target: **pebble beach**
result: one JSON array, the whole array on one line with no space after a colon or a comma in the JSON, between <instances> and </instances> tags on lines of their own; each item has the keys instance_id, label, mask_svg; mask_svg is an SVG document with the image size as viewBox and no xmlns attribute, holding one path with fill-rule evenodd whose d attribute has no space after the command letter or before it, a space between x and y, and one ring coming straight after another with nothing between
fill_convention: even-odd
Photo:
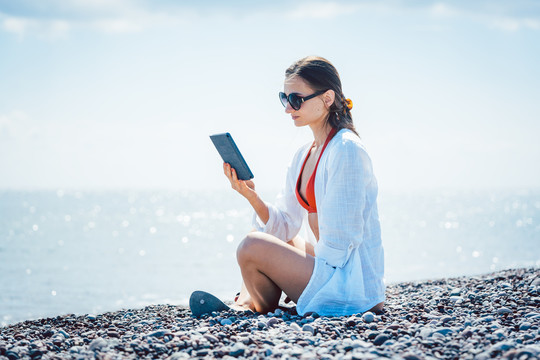
<instances>
[{"instance_id":1,"label":"pebble beach","mask_svg":"<svg viewBox=\"0 0 540 360\"><path fill-rule=\"evenodd\" d=\"M94 315L64 315L56 317L22 322L0 328L0 359L136 359L232 358L373 359L383 358L402 359L540 359L540 269L535 268L505 270L485 275L401 283L388 285L384 314L376 315L369 312L350 316L328 317L315 314L297 315L294 307L286 307L267 314L242 313L230 311L194 318L188 308L172 305L158 305Z\"/></svg>"}]
</instances>

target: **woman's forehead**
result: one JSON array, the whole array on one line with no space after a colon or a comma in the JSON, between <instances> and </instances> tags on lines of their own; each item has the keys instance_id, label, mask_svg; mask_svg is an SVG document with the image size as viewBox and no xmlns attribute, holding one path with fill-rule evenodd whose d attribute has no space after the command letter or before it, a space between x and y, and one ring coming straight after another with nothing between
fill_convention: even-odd
<instances>
[{"instance_id":1,"label":"woman's forehead","mask_svg":"<svg viewBox=\"0 0 540 360\"><path fill-rule=\"evenodd\" d=\"M313 92L311 88L305 80L298 76L292 76L287 78L286 77L284 84L284 91L286 94L293 93L308 93Z\"/></svg>"}]
</instances>

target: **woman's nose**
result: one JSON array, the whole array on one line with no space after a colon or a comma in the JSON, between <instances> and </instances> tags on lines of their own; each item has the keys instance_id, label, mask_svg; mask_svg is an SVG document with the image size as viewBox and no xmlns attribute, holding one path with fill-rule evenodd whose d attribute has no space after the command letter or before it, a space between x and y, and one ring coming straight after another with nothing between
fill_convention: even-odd
<instances>
[{"instance_id":1,"label":"woman's nose","mask_svg":"<svg viewBox=\"0 0 540 360\"><path fill-rule=\"evenodd\" d=\"M287 104L285 108L285 112L288 114L293 112L294 111L295 111L291 106L289 102L287 102Z\"/></svg>"}]
</instances>

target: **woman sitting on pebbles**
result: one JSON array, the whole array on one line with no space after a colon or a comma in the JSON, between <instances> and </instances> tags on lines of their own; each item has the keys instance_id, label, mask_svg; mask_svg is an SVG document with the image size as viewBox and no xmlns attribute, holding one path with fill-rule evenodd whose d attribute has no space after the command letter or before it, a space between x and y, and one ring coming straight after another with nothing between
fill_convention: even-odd
<instances>
[{"instance_id":1,"label":"woman sitting on pebbles","mask_svg":"<svg viewBox=\"0 0 540 360\"><path fill-rule=\"evenodd\" d=\"M351 114L352 102L343 95L339 74L330 62L320 57L306 57L293 64L285 73L284 92L279 94L286 113L290 114L296 126L310 126L315 141L300 148L289 166L285 186L275 205L264 202L257 194L253 181L238 180L234 169L224 163L224 172L234 189L248 200L256 212L254 223L257 231L249 233L238 246L237 257L244 283L235 305L263 313L277 309L282 291L297 304L297 313L315 312L321 315L347 315L368 311L381 312L385 296L385 286L383 282L383 252L376 200L378 190L370 159L354 127ZM297 236L304 221L307 221L316 241L315 246Z\"/></svg>"}]
</instances>

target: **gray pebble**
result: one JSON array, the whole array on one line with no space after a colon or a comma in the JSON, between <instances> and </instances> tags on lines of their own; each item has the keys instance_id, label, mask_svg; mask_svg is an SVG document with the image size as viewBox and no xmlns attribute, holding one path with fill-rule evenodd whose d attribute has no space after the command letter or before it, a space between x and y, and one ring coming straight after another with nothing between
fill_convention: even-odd
<instances>
[{"instance_id":1,"label":"gray pebble","mask_svg":"<svg viewBox=\"0 0 540 360\"><path fill-rule=\"evenodd\" d=\"M362 320L366 323L370 323L374 321L375 319L375 315L371 312L367 312L362 315Z\"/></svg>"},{"instance_id":2,"label":"gray pebble","mask_svg":"<svg viewBox=\"0 0 540 360\"><path fill-rule=\"evenodd\" d=\"M241 343L236 343L231 349L229 352L229 355L234 357L238 357L244 355L246 349L244 345Z\"/></svg>"},{"instance_id":3,"label":"gray pebble","mask_svg":"<svg viewBox=\"0 0 540 360\"><path fill-rule=\"evenodd\" d=\"M266 323L262 321L258 321L257 324L258 329L261 329L262 330L266 328L267 326L267 324Z\"/></svg>"},{"instance_id":4,"label":"gray pebble","mask_svg":"<svg viewBox=\"0 0 540 360\"><path fill-rule=\"evenodd\" d=\"M419 334L423 339L425 339L431 336L433 332L433 330L429 328L422 328Z\"/></svg>"},{"instance_id":5,"label":"gray pebble","mask_svg":"<svg viewBox=\"0 0 540 360\"><path fill-rule=\"evenodd\" d=\"M530 329L531 327L531 323L525 321L520 324L519 329L521 331L525 331Z\"/></svg>"},{"instance_id":6,"label":"gray pebble","mask_svg":"<svg viewBox=\"0 0 540 360\"><path fill-rule=\"evenodd\" d=\"M108 345L107 341L102 338L96 338L90 343L89 348L90 351L99 351L108 346Z\"/></svg>"},{"instance_id":7,"label":"gray pebble","mask_svg":"<svg viewBox=\"0 0 540 360\"><path fill-rule=\"evenodd\" d=\"M304 324L306 325L303 325L302 330L304 332L308 332L312 334L313 336L315 333L315 329L312 325L308 324Z\"/></svg>"},{"instance_id":8,"label":"gray pebble","mask_svg":"<svg viewBox=\"0 0 540 360\"><path fill-rule=\"evenodd\" d=\"M223 326L233 325L232 324L234 323L229 319L225 319L221 320L220 324Z\"/></svg>"},{"instance_id":9,"label":"gray pebble","mask_svg":"<svg viewBox=\"0 0 540 360\"><path fill-rule=\"evenodd\" d=\"M187 353L185 352L174 352L169 358L168 356L168 360L177 360L188 359L192 357Z\"/></svg>"},{"instance_id":10,"label":"gray pebble","mask_svg":"<svg viewBox=\"0 0 540 360\"><path fill-rule=\"evenodd\" d=\"M205 338L212 343L218 343L219 341L219 339L213 335L211 334L203 334L204 338Z\"/></svg>"},{"instance_id":11,"label":"gray pebble","mask_svg":"<svg viewBox=\"0 0 540 360\"><path fill-rule=\"evenodd\" d=\"M450 292L450 296L459 296L461 293L461 288L455 288Z\"/></svg>"},{"instance_id":12,"label":"gray pebble","mask_svg":"<svg viewBox=\"0 0 540 360\"><path fill-rule=\"evenodd\" d=\"M492 346L491 347L489 351L492 352L498 351L499 352L503 352L507 351L516 347L514 343L510 342L500 342L498 343L497 343Z\"/></svg>"},{"instance_id":13,"label":"gray pebble","mask_svg":"<svg viewBox=\"0 0 540 360\"><path fill-rule=\"evenodd\" d=\"M300 326L296 323L295 322L291 322L290 327L292 329L295 331L301 331L301 330Z\"/></svg>"},{"instance_id":14,"label":"gray pebble","mask_svg":"<svg viewBox=\"0 0 540 360\"><path fill-rule=\"evenodd\" d=\"M414 354L408 353L407 353L403 355L403 359L406 360L422 360L422 358Z\"/></svg>"},{"instance_id":15,"label":"gray pebble","mask_svg":"<svg viewBox=\"0 0 540 360\"><path fill-rule=\"evenodd\" d=\"M497 310L497 314L501 315L511 313L513 312L509 309L505 307L502 307Z\"/></svg>"},{"instance_id":16,"label":"gray pebble","mask_svg":"<svg viewBox=\"0 0 540 360\"><path fill-rule=\"evenodd\" d=\"M451 329L446 327L441 327L443 328L439 328L435 329L434 333L438 333L444 336L448 335L449 334L455 332Z\"/></svg>"},{"instance_id":17,"label":"gray pebble","mask_svg":"<svg viewBox=\"0 0 540 360\"><path fill-rule=\"evenodd\" d=\"M443 324L452 320L452 317L448 316L443 316L440 320L441 323Z\"/></svg>"},{"instance_id":18,"label":"gray pebble","mask_svg":"<svg viewBox=\"0 0 540 360\"><path fill-rule=\"evenodd\" d=\"M375 338L373 343L378 346L384 344L389 338L389 336L385 334L380 334Z\"/></svg>"},{"instance_id":19,"label":"gray pebble","mask_svg":"<svg viewBox=\"0 0 540 360\"><path fill-rule=\"evenodd\" d=\"M168 334L170 332L163 330L160 330L153 332L148 335L148 336L152 337L156 337L160 338Z\"/></svg>"}]
</instances>

